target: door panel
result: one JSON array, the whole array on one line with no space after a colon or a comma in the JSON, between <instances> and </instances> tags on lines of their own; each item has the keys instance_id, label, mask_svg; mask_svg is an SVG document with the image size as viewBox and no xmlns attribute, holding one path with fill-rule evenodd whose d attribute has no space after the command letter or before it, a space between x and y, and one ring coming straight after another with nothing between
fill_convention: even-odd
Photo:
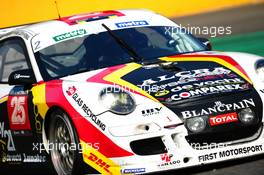
<instances>
[{"instance_id":1,"label":"door panel","mask_svg":"<svg viewBox=\"0 0 264 175\"><path fill-rule=\"evenodd\" d=\"M38 113L38 109L33 103L33 98L30 86L9 86L7 83L9 75L14 71L20 70L31 67L24 41L20 38L15 37L4 41L0 41L0 172L4 174L10 174L16 172L21 172L22 169L26 169L30 172L33 166L47 170L50 170L49 158L48 154L44 150L44 146L42 143L42 119Z\"/></svg>"}]
</instances>

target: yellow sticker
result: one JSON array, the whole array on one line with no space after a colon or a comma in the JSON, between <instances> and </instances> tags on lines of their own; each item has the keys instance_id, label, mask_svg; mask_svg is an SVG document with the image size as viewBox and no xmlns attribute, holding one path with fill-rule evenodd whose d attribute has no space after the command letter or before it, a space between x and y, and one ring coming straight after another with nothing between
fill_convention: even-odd
<instances>
[{"instance_id":1,"label":"yellow sticker","mask_svg":"<svg viewBox=\"0 0 264 175\"><path fill-rule=\"evenodd\" d=\"M170 91L168 90L161 90L163 91L159 91L154 95L157 97L164 96L170 93Z\"/></svg>"}]
</instances>

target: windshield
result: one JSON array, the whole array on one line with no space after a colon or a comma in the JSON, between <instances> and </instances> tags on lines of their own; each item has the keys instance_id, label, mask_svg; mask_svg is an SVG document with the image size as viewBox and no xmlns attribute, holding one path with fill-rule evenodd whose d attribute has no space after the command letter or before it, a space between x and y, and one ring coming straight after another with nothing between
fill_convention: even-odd
<instances>
[{"instance_id":1,"label":"windshield","mask_svg":"<svg viewBox=\"0 0 264 175\"><path fill-rule=\"evenodd\" d=\"M130 55L127 50L122 47L107 31L96 34L94 34L76 38L60 42L41 50L36 53L37 61L42 73L44 80L48 80L75 74L81 72L100 69L101 68L133 62L134 60ZM152 26L150 27L143 27L114 30L113 33L127 44L140 57L142 62L158 59L160 57L185 53L201 51L205 50L205 46L199 42L193 37L191 35L184 32L173 33L167 32L168 27L160 26Z\"/></svg>"}]
</instances>

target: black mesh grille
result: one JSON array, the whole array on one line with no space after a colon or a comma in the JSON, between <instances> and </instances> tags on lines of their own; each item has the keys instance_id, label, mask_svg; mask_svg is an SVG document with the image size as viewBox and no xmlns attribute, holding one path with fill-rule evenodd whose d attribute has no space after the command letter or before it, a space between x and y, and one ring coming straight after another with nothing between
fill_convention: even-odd
<instances>
[{"instance_id":1,"label":"black mesh grille","mask_svg":"<svg viewBox=\"0 0 264 175\"><path fill-rule=\"evenodd\" d=\"M154 138L146 139L134 141L130 143L131 148L134 153L138 155L153 155L158 154L167 153L166 147L165 146L163 142L160 137L158 137Z\"/></svg>"}]
</instances>

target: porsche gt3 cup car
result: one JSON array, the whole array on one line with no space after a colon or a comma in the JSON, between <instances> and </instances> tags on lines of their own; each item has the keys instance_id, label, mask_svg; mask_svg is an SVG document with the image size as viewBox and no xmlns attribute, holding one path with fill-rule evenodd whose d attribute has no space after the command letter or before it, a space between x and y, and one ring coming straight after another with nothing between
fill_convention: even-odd
<instances>
[{"instance_id":1,"label":"porsche gt3 cup car","mask_svg":"<svg viewBox=\"0 0 264 175\"><path fill-rule=\"evenodd\" d=\"M107 175L130 174L141 174L166 171L257 155L263 153L264 133L263 134L264 60L261 56L239 53L210 51L209 45L196 38L165 17L145 10L120 10L83 14L25 26L1 30L0 41L0 115L0 168L12 167L7 174L19 167L27 167L52 163L58 175L66 175L86 173L99 173Z\"/></svg>"}]
</instances>

